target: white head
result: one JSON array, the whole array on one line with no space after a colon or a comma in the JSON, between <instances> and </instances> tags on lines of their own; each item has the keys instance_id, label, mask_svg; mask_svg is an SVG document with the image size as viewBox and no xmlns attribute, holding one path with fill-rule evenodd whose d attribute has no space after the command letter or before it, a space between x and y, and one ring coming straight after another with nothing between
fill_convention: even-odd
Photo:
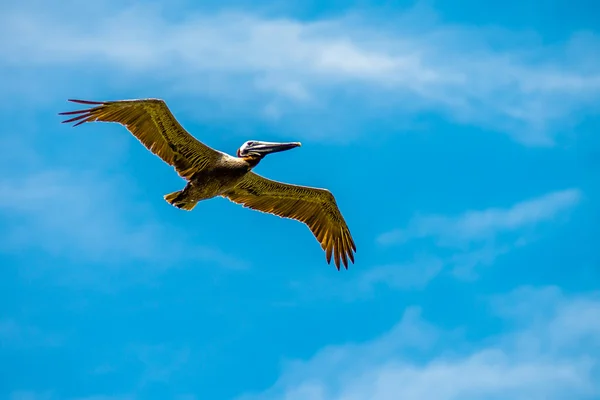
<instances>
[{"instance_id":1,"label":"white head","mask_svg":"<svg viewBox=\"0 0 600 400\"><path fill-rule=\"evenodd\" d=\"M237 151L237 156L243 158L249 157L252 158L262 158L269 154L273 153L278 152L289 150L293 148L301 146L301 143L297 142L280 143L272 142L267 142L251 140L244 143Z\"/></svg>"}]
</instances>

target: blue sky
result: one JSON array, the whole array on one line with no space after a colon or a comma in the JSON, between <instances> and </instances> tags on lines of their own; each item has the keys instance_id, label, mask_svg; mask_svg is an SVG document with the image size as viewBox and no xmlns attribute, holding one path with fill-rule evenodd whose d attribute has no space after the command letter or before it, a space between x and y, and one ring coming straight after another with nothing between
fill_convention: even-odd
<instances>
[{"instance_id":1,"label":"blue sky","mask_svg":"<svg viewBox=\"0 0 600 400\"><path fill-rule=\"evenodd\" d=\"M596 3L591 1L421 2L328 1L280 2L203 1L147 2L139 1L47 2L29 0L0 4L0 137L0 377L0 398L13 400L220 399L254 400L523 399L591 399L600 397L600 257L595 245L600 234L600 117L600 42ZM303 148L267 157L256 172L277 180L331 189L357 242L356 264L340 272L326 262L320 247L303 224L244 209L221 198L202 203L189 214L169 206L161 196L184 186L183 180L118 125L88 124L72 130L56 114L73 108L65 99L107 100L144 97L164 98L184 127L207 144L232 155L245 140L303 141Z\"/></svg>"}]
</instances>

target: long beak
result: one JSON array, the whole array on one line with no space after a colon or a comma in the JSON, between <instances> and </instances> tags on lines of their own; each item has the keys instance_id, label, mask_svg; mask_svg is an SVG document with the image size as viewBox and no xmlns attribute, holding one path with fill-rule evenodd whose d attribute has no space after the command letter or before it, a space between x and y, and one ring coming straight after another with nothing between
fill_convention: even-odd
<instances>
[{"instance_id":1,"label":"long beak","mask_svg":"<svg viewBox=\"0 0 600 400\"><path fill-rule=\"evenodd\" d=\"M277 143L273 142L254 142L249 150L253 152L259 153L264 156L268 154L289 150L301 146L300 142Z\"/></svg>"}]
</instances>

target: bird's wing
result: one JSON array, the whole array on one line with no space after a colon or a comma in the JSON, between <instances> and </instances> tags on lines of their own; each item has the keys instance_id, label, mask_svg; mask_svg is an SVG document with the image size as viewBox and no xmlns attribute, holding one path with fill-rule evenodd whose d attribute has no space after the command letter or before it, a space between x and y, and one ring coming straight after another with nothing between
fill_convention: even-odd
<instances>
[{"instance_id":1,"label":"bird's wing","mask_svg":"<svg viewBox=\"0 0 600 400\"><path fill-rule=\"evenodd\" d=\"M267 179L250 171L235 187L224 195L232 201L252 209L300 221L308 226L326 253L327 262L330 263L333 254L337 269L340 270L340 259L347 270L348 267L348 258L354 263L354 254L356 247L347 225L337 206L335 198L329 190L288 184Z\"/></svg>"},{"instance_id":2,"label":"bird's wing","mask_svg":"<svg viewBox=\"0 0 600 400\"><path fill-rule=\"evenodd\" d=\"M160 99L137 99L135 100L107 101L101 102L78 100L69 100L73 102L93 106L86 109L60 113L60 115L77 115L62 123L77 122L74 126L93 121L115 122L124 126L149 150L170 165L174 167L180 176L189 180L194 173L204 168L225 154L203 144L187 132L175 118L164 101Z\"/></svg>"}]
</instances>

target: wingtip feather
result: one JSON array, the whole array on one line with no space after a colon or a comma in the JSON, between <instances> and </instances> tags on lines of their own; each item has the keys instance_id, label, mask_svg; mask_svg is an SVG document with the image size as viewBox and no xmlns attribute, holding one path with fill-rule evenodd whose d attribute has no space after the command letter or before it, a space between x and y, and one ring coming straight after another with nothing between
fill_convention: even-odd
<instances>
[{"instance_id":1,"label":"wingtip feather","mask_svg":"<svg viewBox=\"0 0 600 400\"><path fill-rule=\"evenodd\" d=\"M77 99L68 99L68 101L81 104L92 105L101 105L105 103L106 102L93 101Z\"/></svg>"}]
</instances>

